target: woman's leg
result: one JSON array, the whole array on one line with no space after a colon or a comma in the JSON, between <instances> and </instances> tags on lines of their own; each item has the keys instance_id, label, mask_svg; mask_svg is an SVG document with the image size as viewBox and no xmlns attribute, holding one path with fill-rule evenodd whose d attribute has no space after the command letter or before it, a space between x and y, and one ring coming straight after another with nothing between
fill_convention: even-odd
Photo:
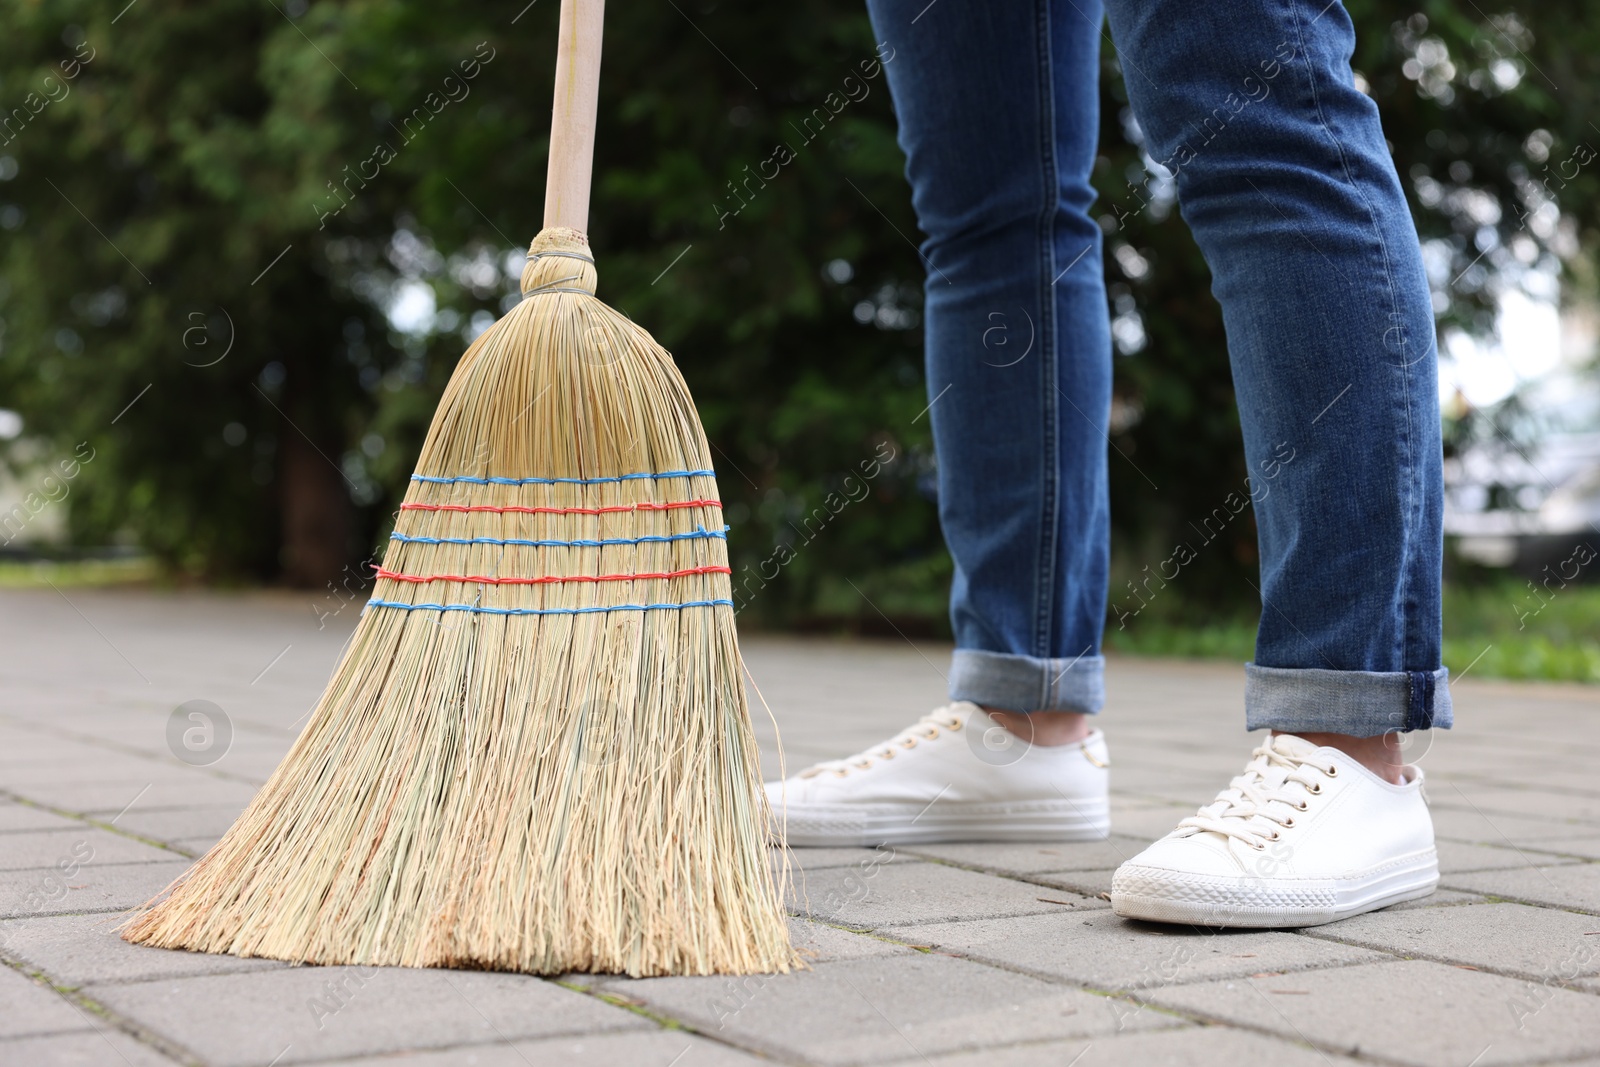
<instances>
[{"instance_id":1,"label":"woman's leg","mask_svg":"<svg viewBox=\"0 0 1600 1067\"><path fill-rule=\"evenodd\" d=\"M938 459L940 519L956 566L951 613L958 643L948 681L953 702L883 743L766 787L791 844L840 846L943 841L1085 840L1105 837L1109 821L1107 754L1103 737L1082 720L1104 702L1099 642L1104 619L1107 545L1106 431L1110 378L1109 328L1100 263L1101 235L1088 213L1097 124L1096 88L1101 15L1098 0L1075 0L1093 15L1062 15L1051 0L999 3L970 0L868 0L898 117L927 268L925 314L930 408Z\"/></svg>"},{"instance_id":2,"label":"woman's leg","mask_svg":"<svg viewBox=\"0 0 1600 1067\"><path fill-rule=\"evenodd\" d=\"M1097 87L1102 14L1099 0L997 4L966 0L868 0L876 35L894 58L884 65L894 100L927 270L925 312L929 407L939 466L939 513L955 566L951 611L957 647L949 677L951 698L1021 713L1052 709L1093 713L1103 705L1101 641L1107 578L1108 512L1106 462L1111 360L1099 227L1089 213L1098 123Z\"/></svg>"},{"instance_id":3,"label":"woman's leg","mask_svg":"<svg viewBox=\"0 0 1600 1067\"><path fill-rule=\"evenodd\" d=\"M1175 172L1181 208L1209 264L1227 332L1259 531L1263 612L1255 662L1248 669L1246 703L1249 728L1362 736L1451 725L1450 701L1440 657L1441 451L1432 309L1417 238L1373 102L1354 86L1349 61L1355 40L1350 19L1338 0L1243 0L1238 3L1107 0L1112 33L1124 61L1124 79L1150 155Z\"/></svg>"},{"instance_id":4,"label":"woman's leg","mask_svg":"<svg viewBox=\"0 0 1600 1067\"><path fill-rule=\"evenodd\" d=\"M1352 84L1352 26L1339 0L1106 0L1131 99L1152 156L1176 172L1181 208L1211 269L1226 326L1259 530L1263 615L1245 698L1248 726L1276 731L1216 799L1116 871L1110 897L1117 914L1150 920L1232 926L1310 926L1429 894L1438 883L1437 856L1419 768L1400 765L1383 734L1450 724L1450 704L1440 657L1441 463L1432 311L1417 239L1373 103Z\"/></svg>"}]
</instances>

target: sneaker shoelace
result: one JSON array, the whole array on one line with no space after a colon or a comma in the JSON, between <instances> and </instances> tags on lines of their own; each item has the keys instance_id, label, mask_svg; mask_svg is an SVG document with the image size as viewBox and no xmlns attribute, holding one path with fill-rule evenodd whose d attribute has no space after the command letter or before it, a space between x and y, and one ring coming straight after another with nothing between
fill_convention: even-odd
<instances>
[{"instance_id":1,"label":"sneaker shoelace","mask_svg":"<svg viewBox=\"0 0 1600 1067\"><path fill-rule=\"evenodd\" d=\"M1322 765L1315 751L1299 754L1282 751L1270 742L1255 749L1243 773L1235 777L1215 800L1178 824L1177 832L1188 836L1201 832L1217 833L1258 850L1280 837L1279 828L1295 827L1294 812L1305 812L1309 806L1307 797L1322 794L1321 777L1337 777L1338 767L1334 764Z\"/></svg>"},{"instance_id":2,"label":"sneaker shoelace","mask_svg":"<svg viewBox=\"0 0 1600 1067\"><path fill-rule=\"evenodd\" d=\"M821 762L801 772L799 778L810 778L830 772L842 778L853 770L869 770L876 761L887 761L893 759L898 751L915 748L920 742L936 740L942 731L957 731L963 727L963 719L948 706L936 709L887 741L864 750L852 756L841 759Z\"/></svg>"}]
</instances>

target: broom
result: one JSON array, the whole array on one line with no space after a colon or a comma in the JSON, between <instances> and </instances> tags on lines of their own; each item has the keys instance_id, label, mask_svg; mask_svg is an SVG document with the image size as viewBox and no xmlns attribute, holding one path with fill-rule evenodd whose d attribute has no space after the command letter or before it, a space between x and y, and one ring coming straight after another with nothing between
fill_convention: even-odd
<instances>
[{"instance_id":1,"label":"broom","mask_svg":"<svg viewBox=\"0 0 1600 1067\"><path fill-rule=\"evenodd\" d=\"M548 974L585 970L641 976L786 971L796 965L768 856L765 811L736 638L722 511L704 432L674 361L645 331L595 298L596 271L585 239L604 0L563 0L545 215L522 278L525 299L470 345L444 391L366 610L310 721L277 770L226 835L158 899L122 927L125 939L149 945L321 964L466 967Z\"/></svg>"}]
</instances>

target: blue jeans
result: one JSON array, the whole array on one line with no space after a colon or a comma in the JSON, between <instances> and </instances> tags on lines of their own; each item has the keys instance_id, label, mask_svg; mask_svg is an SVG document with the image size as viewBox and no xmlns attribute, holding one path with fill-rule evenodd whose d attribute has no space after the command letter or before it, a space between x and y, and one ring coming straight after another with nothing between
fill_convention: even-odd
<instances>
[{"instance_id":1,"label":"blue jeans","mask_svg":"<svg viewBox=\"0 0 1600 1067\"><path fill-rule=\"evenodd\" d=\"M939 514L955 566L951 611L957 646L950 676L951 697L1014 710L1100 710L1104 697L1101 639L1106 616L1111 343L1091 176L1099 124L1098 67L1103 17L1108 16L1146 152L1174 174L1181 211L1206 258L1223 315L1251 479L1193 525L1208 531L1253 507L1258 528L1263 615L1244 690L1248 727L1368 735L1451 725L1446 671L1440 666L1441 454L1433 315L1417 237L1371 100L1352 85L1353 26L1338 0L1104 0L934 0L868 0L897 114L927 270L925 318L930 412L939 463ZM1198 536L1157 567L1165 581L1206 548Z\"/></svg>"}]
</instances>

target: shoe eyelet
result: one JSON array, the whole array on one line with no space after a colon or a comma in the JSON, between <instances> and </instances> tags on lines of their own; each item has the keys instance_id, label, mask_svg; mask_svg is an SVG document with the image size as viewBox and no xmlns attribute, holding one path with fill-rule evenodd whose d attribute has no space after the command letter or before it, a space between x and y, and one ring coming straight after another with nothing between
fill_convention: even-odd
<instances>
[{"instance_id":1,"label":"shoe eyelet","mask_svg":"<svg viewBox=\"0 0 1600 1067\"><path fill-rule=\"evenodd\" d=\"M843 778L847 776L849 772L848 769L840 769L832 772L835 777Z\"/></svg>"},{"instance_id":2,"label":"shoe eyelet","mask_svg":"<svg viewBox=\"0 0 1600 1067\"><path fill-rule=\"evenodd\" d=\"M1314 783L1307 787L1309 792L1314 795L1320 795L1323 791L1320 783Z\"/></svg>"},{"instance_id":3,"label":"shoe eyelet","mask_svg":"<svg viewBox=\"0 0 1600 1067\"><path fill-rule=\"evenodd\" d=\"M1338 769L1337 765L1330 765L1326 772L1327 776L1331 778L1336 778L1338 775Z\"/></svg>"},{"instance_id":4,"label":"shoe eyelet","mask_svg":"<svg viewBox=\"0 0 1600 1067\"><path fill-rule=\"evenodd\" d=\"M958 731L962 728L963 724L960 720L953 720L946 724L946 728L953 732Z\"/></svg>"},{"instance_id":5,"label":"shoe eyelet","mask_svg":"<svg viewBox=\"0 0 1600 1067\"><path fill-rule=\"evenodd\" d=\"M932 727L926 734L922 735L924 739L932 741L938 738L939 734L939 729L936 727Z\"/></svg>"},{"instance_id":6,"label":"shoe eyelet","mask_svg":"<svg viewBox=\"0 0 1600 1067\"><path fill-rule=\"evenodd\" d=\"M1259 842L1255 842L1251 844L1255 850L1260 851L1265 850L1265 843Z\"/></svg>"},{"instance_id":7,"label":"shoe eyelet","mask_svg":"<svg viewBox=\"0 0 1600 1067\"><path fill-rule=\"evenodd\" d=\"M1298 806L1297 805L1297 810L1304 812L1308 810L1309 804L1303 800L1302 800Z\"/></svg>"},{"instance_id":8,"label":"shoe eyelet","mask_svg":"<svg viewBox=\"0 0 1600 1067\"><path fill-rule=\"evenodd\" d=\"M1268 840L1272 841L1276 841L1280 839L1281 835L1279 831L1274 830Z\"/></svg>"},{"instance_id":9,"label":"shoe eyelet","mask_svg":"<svg viewBox=\"0 0 1600 1067\"><path fill-rule=\"evenodd\" d=\"M1293 828L1296 824L1293 817L1288 817L1280 824L1285 828Z\"/></svg>"},{"instance_id":10,"label":"shoe eyelet","mask_svg":"<svg viewBox=\"0 0 1600 1067\"><path fill-rule=\"evenodd\" d=\"M870 769L872 763L870 759L866 759L855 763L852 765L863 770Z\"/></svg>"},{"instance_id":11,"label":"shoe eyelet","mask_svg":"<svg viewBox=\"0 0 1600 1067\"><path fill-rule=\"evenodd\" d=\"M910 749L915 748L918 740L914 737L909 737L901 742L903 748Z\"/></svg>"}]
</instances>

